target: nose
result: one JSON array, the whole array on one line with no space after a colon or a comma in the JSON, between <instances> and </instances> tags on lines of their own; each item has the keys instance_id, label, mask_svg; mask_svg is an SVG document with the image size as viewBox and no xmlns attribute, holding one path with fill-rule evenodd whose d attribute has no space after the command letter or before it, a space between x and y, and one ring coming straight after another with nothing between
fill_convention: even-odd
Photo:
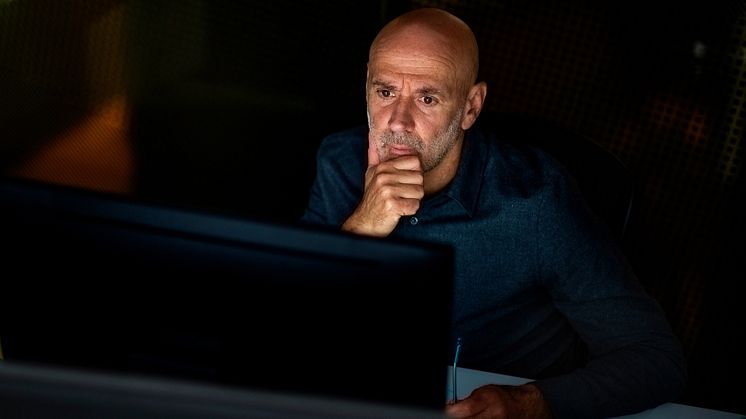
<instances>
[{"instance_id":1,"label":"nose","mask_svg":"<svg viewBox=\"0 0 746 419\"><path fill-rule=\"evenodd\" d=\"M395 103L393 107L389 122L389 127L392 132L411 132L414 128L414 120L413 116L414 108L412 101L406 98L402 98Z\"/></svg>"}]
</instances>

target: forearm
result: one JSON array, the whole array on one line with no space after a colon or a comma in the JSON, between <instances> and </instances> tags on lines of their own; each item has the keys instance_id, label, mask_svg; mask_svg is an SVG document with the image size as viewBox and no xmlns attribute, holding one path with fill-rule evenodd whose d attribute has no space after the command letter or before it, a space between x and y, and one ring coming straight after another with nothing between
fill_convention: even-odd
<instances>
[{"instance_id":1,"label":"forearm","mask_svg":"<svg viewBox=\"0 0 746 419\"><path fill-rule=\"evenodd\" d=\"M541 391L555 419L571 418L575 419L590 418L604 418L635 413L674 400L681 394L685 381L684 362L677 350L666 351L649 347L638 346L632 349L624 349L592 361L585 367L565 375L533 382Z\"/></svg>"}]
</instances>

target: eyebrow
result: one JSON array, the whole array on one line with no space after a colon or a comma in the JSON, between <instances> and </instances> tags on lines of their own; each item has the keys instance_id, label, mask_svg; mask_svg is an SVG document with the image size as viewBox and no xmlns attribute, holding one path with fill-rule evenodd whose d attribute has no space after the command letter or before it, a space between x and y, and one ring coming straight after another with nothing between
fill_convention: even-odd
<instances>
[{"instance_id":1,"label":"eyebrow","mask_svg":"<svg viewBox=\"0 0 746 419\"><path fill-rule=\"evenodd\" d=\"M415 90L415 92L420 94L427 95L443 95L444 91L433 86L426 85ZM391 83L381 80L377 79L371 81L370 85L374 87L383 88L389 90L397 90L395 86Z\"/></svg>"}]
</instances>

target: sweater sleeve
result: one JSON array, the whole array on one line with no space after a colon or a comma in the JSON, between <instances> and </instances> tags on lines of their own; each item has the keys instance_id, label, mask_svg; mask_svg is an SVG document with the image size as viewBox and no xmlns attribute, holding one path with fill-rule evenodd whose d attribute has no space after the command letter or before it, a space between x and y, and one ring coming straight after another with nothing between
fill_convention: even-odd
<instances>
[{"instance_id":1,"label":"sweater sleeve","mask_svg":"<svg viewBox=\"0 0 746 419\"><path fill-rule=\"evenodd\" d=\"M686 373L683 351L660 306L642 287L609 230L589 209L583 200L572 178L557 175L543 197L542 208L536 220L537 236L537 254L545 287L552 296L556 306L573 326L589 350L590 358L586 365L568 374L536 381L556 418L604 418L635 413L676 399L683 391Z\"/></svg>"},{"instance_id":2,"label":"sweater sleeve","mask_svg":"<svg viewBox=\"0 0 746 419\"><path fill-rule=\"evenodd\" d=\"M366 132L362 127L330 135L323 139L317 152L316 159L316 174L309 193L309 200L303 215L299 221L303 224L339 228L347 217L351 214L361 197L365 170L365 161L367 142Z\"/></svg>"}]
</instances>

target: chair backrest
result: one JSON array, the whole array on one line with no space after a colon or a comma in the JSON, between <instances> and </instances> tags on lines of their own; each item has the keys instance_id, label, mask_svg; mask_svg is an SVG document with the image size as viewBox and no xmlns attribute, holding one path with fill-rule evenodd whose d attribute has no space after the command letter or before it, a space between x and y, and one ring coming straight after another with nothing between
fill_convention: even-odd
<instances>
[{"instance_id":1,"label":"chair backrest","mask_svg":"<svg viewBox=\"0 0 746 419\"><path fill-rule=\"evenodd\" d=\"M633 178L627 166L616 156L592 139L553 123L524 115L489 112L484 112L479 116L478 123L489 129L495 129L505 140L534 145L547 151L563 164L574 178L591 209L606 222L621 244L627 231L633 206L635 187Z\"/></svg>"}]
</instances>

